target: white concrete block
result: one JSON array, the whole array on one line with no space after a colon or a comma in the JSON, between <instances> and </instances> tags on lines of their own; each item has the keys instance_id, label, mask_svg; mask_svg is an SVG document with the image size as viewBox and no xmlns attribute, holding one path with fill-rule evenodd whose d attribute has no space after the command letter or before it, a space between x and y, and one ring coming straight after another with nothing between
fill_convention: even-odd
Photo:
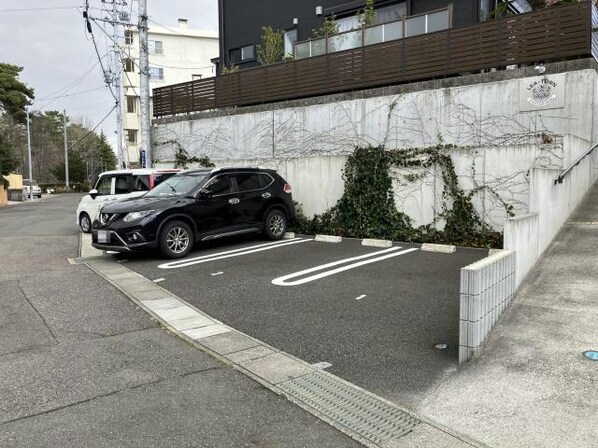
<instances>
[{"instance_id":1,"label":"white concrete block","mask_svg":"<svg viewBox=\"0 0 598 448\"><path fill-rule=\"evenodd\" d=\"M286 232L283 238L286 239L291 239L296 238L296 236L295 232Z\"/></svg>"},{"instance_id":2,"label":"white concrete block","mask_svg":"<svg viewBox=\"0 0 598 448\"><path fill-rule=\"evenodd\" d=\"M392 247L393 242L389 240L371 239L363 239L362 242L362 246L380 247L385 248Z\"/></svg>"},{"instance_id":3,"label":"white concrete block","mask_svg":"<svg viewBox=\"0 0 598 448\"><path fill-rule=\"evenodd\" d=\"M421 250L424 251L437 252L444 253L454 253L456 250L456 246L452 245L451 245L425 243L421 245Z\"/></svg>"},{"instance_id":4,"label":"white concrete block","mask_svg":"<svg viewBox=\"0 0 598 448\"><path fill-rule=\"evenodd\" d=\"M322 242L334 243L338 243L342 242L342 237L338 236L326 235L316 235L315 240L315 241Z\"/></svg>"}]
</instances>

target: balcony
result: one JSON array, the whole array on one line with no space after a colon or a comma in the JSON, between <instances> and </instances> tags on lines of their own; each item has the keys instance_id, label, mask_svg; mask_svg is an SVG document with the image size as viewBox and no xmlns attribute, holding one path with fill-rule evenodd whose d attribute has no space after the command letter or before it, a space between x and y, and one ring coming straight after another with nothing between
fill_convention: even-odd
<instances>
[{"instance_id":1,"label":"balcony","mask_svg":"<svg viewBox=\"0 0 598 448\"><path fill-rule=\"evenodd\" d=\"M317 38L295 43L294 54L296 60L357 48L364 46L377 44L405 38L450 29L451 17L449 8L439 10L414 16L404 17L400 20L385 23L356 30L352 30L321 38Z\"/></svg>"},{"instance_id":2,"label":"balcony","mask_svg":"<svg viewBox=\"0 0 598 448\"><path fill-rule=\"evenodd\" d=\"M347 39L347 43L337 43L331 35L325 46L328 52L313 56L313 45L309 57L249 69L226 75L153 89L153 113L156 118L213 109L254 105L385 86L470 73L493 68L500 69L510 66L548 62L592 56L598 58L598 33L592 30L598 28L598 10L591 1L542 9L538 11L472 25L431 32L437 26L445 26L443 21L428 17L410 25L407 21L413 17L400 21L400 26L386 24L360 31L362 42L374 44L354 47L360 37ZM411 35L422 30L423 34ZM343 45L353 46L346 50Z\"/></svg>"}]
</instances>

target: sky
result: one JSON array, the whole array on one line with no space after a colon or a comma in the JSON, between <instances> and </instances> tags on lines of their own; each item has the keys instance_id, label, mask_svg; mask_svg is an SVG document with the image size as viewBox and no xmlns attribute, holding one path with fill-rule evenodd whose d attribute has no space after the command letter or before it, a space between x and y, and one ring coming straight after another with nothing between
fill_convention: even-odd
<instances>
[{"instance_id":1,"label":"sky","mask_svg":"<svg viewBox=\"0 0 598 448\"><path fill-rule=\"evenodd\" d=\"M98 131L103 130L114 148L116 144L116 115L114 111L100 124L114 106L114 100L104 82L103 74L92 41L86 32L82 13L85 0L0 0L0 61L24 67L19 79L35 91L35 99L30 109L40 111L63 110L78 123L83 123L92 128L98 124ZM188 27L201 30L218 31L217 0L146 0L150 29L153 24L177 27L179 17L188 19ZM99 56L104 56L109 50L109 40L93 25L98 45ZM88 0L92 17L101 17L102 0ZM132 14L132 21L137 22L138 0L124 0Z\"/></svg>"}]
</instances>

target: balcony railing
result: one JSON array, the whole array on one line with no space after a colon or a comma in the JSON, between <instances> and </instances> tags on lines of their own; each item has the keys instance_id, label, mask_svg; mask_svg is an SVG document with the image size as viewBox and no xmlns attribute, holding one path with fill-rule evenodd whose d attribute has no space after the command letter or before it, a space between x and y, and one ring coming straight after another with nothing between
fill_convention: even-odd
<instances>
[{"instance_id":1,"label":"balcony railing","mask_svg":"<svg viewBox=\"0 0 598 448\"><path fill-rule=\"evenodd\" d=\"M395 40L449 29L451 24L450 8L446 8L422 14L406 17L399 20L336 34L325 37L312 39L295 43L294 48L295 59L302 59L361 47L365 45L371 45Z\"/></svg>"},{"instance_id":2,"label":"balcony railing","mask_svg":"<svg viewBox=\"0 0 598 448\"><path fill-rule=\"evenodd\" d=\"M384 86L475 72L486 69L591 56L598 58L598 33L592 30L598 27L598 12L592 1L543 9L539 11L473 25L402 38L281 63L249 69L226 75L153 89L153 110L155 118L212 109L253 105ZM404 31L410 29L405 23Z\"/></svg>"}]
</instances>

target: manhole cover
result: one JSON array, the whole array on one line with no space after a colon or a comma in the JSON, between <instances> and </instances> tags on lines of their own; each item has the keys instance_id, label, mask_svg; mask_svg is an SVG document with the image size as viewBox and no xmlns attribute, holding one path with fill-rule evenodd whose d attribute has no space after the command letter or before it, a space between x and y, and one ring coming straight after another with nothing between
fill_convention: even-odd
<instances>
[{"instance_id":1,"label":"manhole cover","mask_svg":"<svg viewBox=\"0 0 598 448\"><path fill-rule=\"evenodd\" d=\"M585 351L582 353L584 357L593 361L598 361L598 351L593 351Z\"/></svg>"}]
</instances>

